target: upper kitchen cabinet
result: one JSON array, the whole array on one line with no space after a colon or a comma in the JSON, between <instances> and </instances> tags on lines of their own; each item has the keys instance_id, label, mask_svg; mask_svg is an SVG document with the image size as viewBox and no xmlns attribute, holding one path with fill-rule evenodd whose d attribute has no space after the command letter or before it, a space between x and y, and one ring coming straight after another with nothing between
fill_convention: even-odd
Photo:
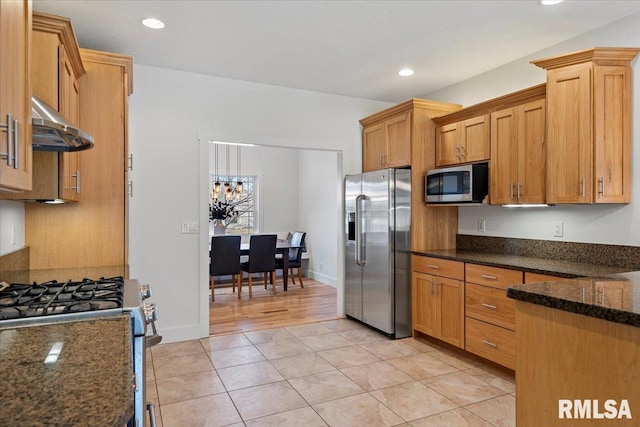
<instances>
[{"instance_id":1,"label":"upper kitchen cabinet","mask_svg":"<svg viewBox=\"0 0 640 427\"><path fill-rule=\"evenodd\" d=\"M544 180L545 160L545 100L541 99L518 106L498 111L491 114L491 146L490 175L490 198L491 204L539 204L545 203L545 184Z\"/></svg>"},{"instance_id":2,"label":"upper kitchen cabinet","mask_svg":"<svg viewBox=\"0 0 640 427\"><path fill-rule=\"evenodd\" d=\"M490 136L490 117L487 113L476 117L438 127L436 131L436 166L441 166L475 162L489 159L490 149L489 134Z\"/></svg>"},{"instance_id":3,"label":"upper kitchen cabinet","mask_svg":"<svg viewBox=\"0 0 640 427\"><path fill-rule=\"evenodd\" d=\"M85 72L80 56L79 49L70 21L66 18L34 12L33 17L32 46L32 93L57 111L74 126L79 126L79 85L78 80ZM29 201L38 200L50 200L79 201L81 192L81 172L78 152L65 152L33 151L33 182L32 191L9 195L3 198Z\"/></svg>"},{"instance_id":4,"label":"upper kitchen cabinet","mask_svg":"<svg viewBox=\"0 0 640 427\"><path fill-rule=\"evenodd\" d=\"M540 60L531 62L547 71L547 203L553 204L568 203L628 203L631 199L631 72L630 63L640 50L636 48L594 48L565 55Z\"/></svg>"},{"instance_id":5,"label":"upper kitchen cabinet","mask_svg":"<svg viewBox=\"0 0 640 427\"><path fill-rule=\"evenodd\" d=\"M31 204L25 204L25 244L30 247L30 269L38 269L92 266L125 266L128 260L127 219L128 197L127 193L126 160L128 153L128 97L132 90L132 56L81 49L80 54L86 73L79 81L80 106L80 127L94 138L95 146L91 149L79 152L83 169L81 202L54 206Z\"/></svg>"},{"instance_id":6,"label":"upper kitchen cabinet","mask_svg":"<svg viewBox=\"0 0 640 427\"><path fill-rule=\"evenodd\" d=\"M0 187L0 191L16 191L31 190L32 186L31 114L31 51L31 0L0 0Z\"/></svg>"},{"instance_id":7,"label":"upper kitchen cabinet","mask_svg":"<svg viewBox=\"0 0 640 427\"><path fill-rule=\"evenodd\" d=\"M411 235L412 250L423 250L455 247L455 238L457 231L457 207L434 207L425 205L424 194L424 180L427 170L435 168L435 126L433 118L459 110L461 105L418 99L411 99L360 120L363 130L363 172L393 167L411 167L411 217L412 228Z\"/></svg>"},{"instance_id":8,"label":"upper kitchen cabinet","mask_svg":"<svg viewBox=\"0 0 640 427\"><path fill-rule=\"evenodd\" d=\"M383 121L369 126L365 126L363 130L363 170L364 172L386 168L409 166L411 163L411 111L405 111Z\"/></svg>"}]
</instances>

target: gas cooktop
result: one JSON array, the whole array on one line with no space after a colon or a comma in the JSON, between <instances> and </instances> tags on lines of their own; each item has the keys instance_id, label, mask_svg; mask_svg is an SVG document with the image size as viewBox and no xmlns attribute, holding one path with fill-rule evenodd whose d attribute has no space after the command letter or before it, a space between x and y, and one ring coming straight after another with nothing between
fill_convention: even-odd
<instances>
[{"instance_id":1,"label":"gas cooktop","mask_svg":"<svg viewBox=\"0 0 640 427\"><path fill-rule=\"evenodd\" d=\"M5 320L64 314L78 313L112 309L123 309L124 278L119 276L108 278L101 278L96 280L84 279L77 281L58 282L54 280L40 283L26 284L3 284L0 288L0 320Z\"/></svg>"}]
</instances>

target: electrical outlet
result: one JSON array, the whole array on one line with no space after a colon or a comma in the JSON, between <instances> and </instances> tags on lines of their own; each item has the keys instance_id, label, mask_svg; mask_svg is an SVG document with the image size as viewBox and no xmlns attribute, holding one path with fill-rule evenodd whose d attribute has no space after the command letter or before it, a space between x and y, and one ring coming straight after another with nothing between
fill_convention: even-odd
<instances>
[{"instance_id":1,"label":"electrical outlet","mask_svg":"<svg viewBox=\"0 0 640 427\"><path fill-rule=\"evenodd\" d=\"M563 222L561 221L559 221L555 223L554 228L554 237L563 237Z\"/></svg>"},{"instance_id":2,"label":"electrical outlet","mask_svg":"<svg viewBox=\"0 0 640 427\"><path fill-rule=\"evenodd\" d=\"M486 229L486 220L484 219L478 219L477 224L477 231L480 232L484 233Z\"/></svg>"}]
</instances>

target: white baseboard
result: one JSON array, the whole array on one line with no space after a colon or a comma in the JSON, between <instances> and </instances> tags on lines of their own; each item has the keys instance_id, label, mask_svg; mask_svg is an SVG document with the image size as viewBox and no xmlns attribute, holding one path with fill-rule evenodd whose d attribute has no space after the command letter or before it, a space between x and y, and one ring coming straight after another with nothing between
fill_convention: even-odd
<instances>
[{"instance_id":1,"label":"white baseboard","mask_svg":"<svg viewBox=\"0 0 640 427\"><path fill-rule=\"evenodd\" d=\"M202 337L200 325L189 325L185 326L172 328L165 328L161 329L162 337L161 344L184 341L199 339L208 337L208 334ZM208 324L207 327L208 330Z\"/></svg>"},{"instance_id":2,"label":"white baseboard","mask_svg":"<svg viewBox=\"0 0 640 427\"><path fill-rule=\"evenodd\" d=\"M335 277L331 277L321 273L314 271L308 270L304 270L304 276L323 283L331 286L335 288L337 287L337 281Z\"/></svg>"}]
</instances>

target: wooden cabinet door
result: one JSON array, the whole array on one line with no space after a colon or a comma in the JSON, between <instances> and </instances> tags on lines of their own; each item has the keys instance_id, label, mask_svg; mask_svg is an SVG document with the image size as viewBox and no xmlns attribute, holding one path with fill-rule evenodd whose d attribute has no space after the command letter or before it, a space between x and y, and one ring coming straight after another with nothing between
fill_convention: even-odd
<instances>
[{"instance_id":1,"label":"wooden cabinet door","mask_svg":"<svg viewBox=\"0 0 640 427\"><path fill-rule=\"evenodd\" d=\"M452 123L452 124L440 126L436 130L436 166L442 166L460 163L461 128L460 127L461 123Z\"/></svg>"},{"instance_id":2,"label":"wooden cabinet door","mask_svg":"<svg viewBox=\"0 0 640 427\"><path fill-rule=\"evenodd\" d=\"M594 138L595 150L594 167L595 203L627 203L631 201L631 182L630 105L630 81L629 68L622 66L594 66L594 73Z\"/></svg>"},{"instance_id":3,"label":"wooden cabinet door","mask_svg":"<svg viewBox=\"0 0 640 427\"><path fill-rule=\"evenodd\" d=\"M546 199L545 170L546 156L545 137L545 100L541 99L517 107L518 127L518 139L517 148L518 158L516 195L519 203L529 203L534 204L545 203ZM495 151L491 152L496 155Z\"/></svg>"},{"instance_id":4,"label":"wooden cabinet door","mask_svg":"<svg viewBox=\"0 0 640 427\"><path fill-rule=\"evenodd\" d=\"M31 57L30 46L31 20L31 2L27 0L0 0L0 124L5 125L0 132L0 190L16 191L32 189L31 89ZM9 129L13 130L10 135Z\"/></svg>"},{"instance_id":5,"label":"wooden cabinet door","mask_svg":"<svg viewBox=\"0 0 640 427\"><path fill-rule=\"evenodd\" d=\"M484 160L488 160L490 156L490 115L485 115L465 120L462 125L461 142L462 150L461 154L462 162L472 162Z\"/></svg>"},{"instance_id":6,"label":"wooden cabinet door","mask_svg":"<svg viewBox=\"0 0 640 427\"><path fill-rule=\"evenodd\" d=\"M59 53L60 57L59 66L59 110L61 114L75 126L79 126L79 86L73 70L72 65L63 46L60 46ZM61 168L63 175L60 181L61 186L60 191L62 196L65 200L76 201L80 200L81 181L80 164L80 154L77 152L66 152L61 154Z\"/></svg>"},{"instance_id":7,"label":"wooden cabinet door","mask_svg":"<svg viewBox=\"0 0 640 427\"><path fill-rule=\"evenodd\" d=\"M414 271L413 272L412 286L413 288L413 299L412 303L413 307L412 313L413 319L413 329L434 337L438 337L437 328L437 312L438 308L436 303L437 299L435 288L434 276Z\"/></svg>"},{"instance_id":8,"label":"wooden cabinet door","mask_svg":"<svg viewBox=\"0 0 640 427\"><path fill-rule=\"evenodd\" d=\"M518 181L517 172L518 157L517 146L518 130L516 108L505 109L491 114L491 152L492 154L490 162L490 187L489 191L491 204L506 204L517 203L515 187Z\"/></svg>"},{"instance_id":9,"label":"wooden cabinet door","mask_svg":"<svg viewBox=\"0 0 640 427\"><path fill-rule=\"evenodd\" d=\"M435 277L437 297L438 309L437 326L438 334L437 338L461 348L464 348L465 319L464 304L464 282L457 280L439 277Z\"/></svg>"},{"instance_id":10,"label":"wooden cabinet door","mask_svg":"<svg viewBox=\"0 0 640 427\"><path fill-rule=\"evenodd\" d=\"M588 203L592 201L592 119L591 96L591 63L573 65L557 69L548 70L547 81L547 202L552 204L561 203Z\"/></svg>"},{"instance_id":11,"label":"wooden cabinet door","mask_svg":"<svg viewBox=\"0 0 640 427\"><path fill-rule=\"evenodd\" d=\"M364 128L363 133L363 164L362 166L363 172L378 170L383 167L383 158L385 150L385 130L384 123L380 123Z\"/></svg>"},{"instance_id":12,"label":"wooden cabinet door","mask_svg":"<svg viewBox=\"0 0 640 427\"><path fill-rule=\"evenodd\" d=\"M411 165L411 112L406 112L385 121L386 150L384 168L407 166Z\"/></svg>"}]
</instances>

